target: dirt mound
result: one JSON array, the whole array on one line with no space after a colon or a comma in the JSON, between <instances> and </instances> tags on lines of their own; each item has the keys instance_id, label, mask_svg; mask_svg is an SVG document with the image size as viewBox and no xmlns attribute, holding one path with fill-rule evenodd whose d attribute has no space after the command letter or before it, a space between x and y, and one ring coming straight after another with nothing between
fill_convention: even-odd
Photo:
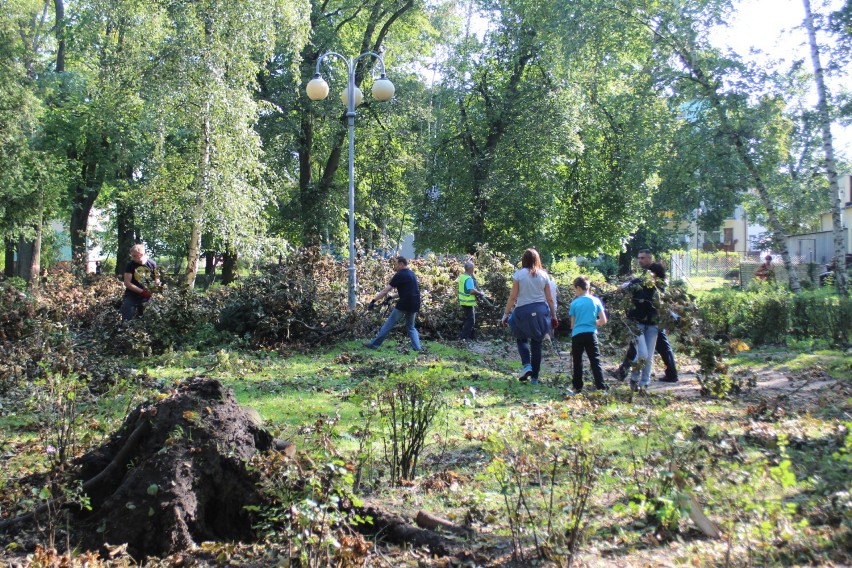
<instances>
[{"instance_id":1,"label":"dirt mound","mask_svg":"<svg viewBox=\"0 0 852 568\"><path fill-rule=\"evenodd\" d=\"M156 404L140 406L129 415L120 429L109 442L79 459L81 477L91 499L92 511L85 519L84 545L95 548L104 543L116 544L127 543L129 552L136 557L166 554L184 549L193 543L210 540L248 540L252 538L252 518L244 507L261 501L256 476L245 466L253 456L272 447L273 438L260 427L256 414L238 405L232 392L215 379L197 378L185 383L175 392Z\"/></svg>"}]
</instances>

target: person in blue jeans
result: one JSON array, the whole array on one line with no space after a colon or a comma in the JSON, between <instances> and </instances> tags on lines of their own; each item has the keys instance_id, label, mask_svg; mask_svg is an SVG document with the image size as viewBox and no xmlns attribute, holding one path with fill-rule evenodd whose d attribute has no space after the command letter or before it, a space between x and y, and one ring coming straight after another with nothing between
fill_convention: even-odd
<instances>
[{"instance_id":1,"label":"person in blue jeans","mask_svg":"<svg viewBox=\"0 0 852 568\"><path fill-rule=\"evenodd\" d=\"M501 321L503 326L509 326L516 340L522 368L517 378L523 382L528 380L533 384L538 384L542 354L542 341L558 324L555 304L550 290L548 273L542 268L539 253L534 249L527 249L522 256L522 268L514 273L512 290Z\"/></svg>"},{"instance_id":2,"label":"person in blue jeans","mask_svg":"<svg viewBox=\"0 0 852 568\"><path fill-rule=\"evenodd\" d=\"M588 278L583 275L574 279L575 299L570 303L569 314L572 330L572 346L573 374L572 381L573 391L569 391L568 395L575 395L583 390L583 352L587 355L597 391L605 391L609 389L604 381L597 335L597 329L607 323L606 313L600 300L589 293L590 285Z\"/></svg>"},{"instance_id":3,"label":"person in blue jeans","mask_svg":"<svg viewBox=\"0 0 852 568\"><path fill-rule=\"evenodd\" d=\"M408 260L402 256L398 256L394 267L395 273L386 287L375 296L369 304L368 309L373 309L378 301L385 297L394 287L398 292L398 302L376 336L371 341L363 343L364 348L376 349L382 344L393 327L401 320L405 320L406 329L411 341L412 347L415 351L421 351L422 348L417 330L415 326L416 315L420 308L421 301L418 282L415 273L408 268Z\"/></svg>"},{"instance_id":4,"label":"person in blue jeans","mask_svg":"<svg viewBox=\"0 0 852 568\"><path fill-rule=\"evenodd\" d=\"M679 381L676 362L672 347L665 329L658 329L658 333L655 347L656 351L660 355L665 367L664 376L660 381L673 383ZM636 351L635 344L631 342L622 362L619 366L613 373L616 378L623 381L629 373L629 369L636 356ZM654 262L654 258L650 250L646 249L642 249L638 253L637 259L639 267L644 271L649 269L650 265Z\"/></svg>"},{"instance_id":5,"label":"person in blue jeans","mask_svg":"<svg viewBox=\"0 0 852 568\"><path fill-rule=\"evenodd\" d=\"M636 278L624 284L623 288L628 289L632 294L633 307L629 311L627 316L636 326L638 333L634 338L637 354L634 360L635 364L630 379L630 387L632 391L646 392L653 368L653 359L658 332L658 316L659 292L658 287L664 286L665 276L665 269L660 263L653 263L647 268L650 275L649 279Z\"/></svg>"}]
</instances>

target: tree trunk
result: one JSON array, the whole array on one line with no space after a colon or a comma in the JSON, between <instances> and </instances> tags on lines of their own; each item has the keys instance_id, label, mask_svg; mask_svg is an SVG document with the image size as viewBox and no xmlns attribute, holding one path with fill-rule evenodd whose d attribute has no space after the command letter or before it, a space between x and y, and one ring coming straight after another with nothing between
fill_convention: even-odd
<instances>
[{"instance_id":1,"label":"tree trunk","mask_svg":"<svg viewBox=\"0 0 852 568\"><path fill-rule=\"evenodd\" d=\"M215 267L216 255L215 251L210 251L208 250L204 252L205 262L205 267L204 271L206 276L210 276L215 274Z\"/></svg>"},{"instance_id":2,"label":"tree trunk","mask_svg":"<svg viewBox=\"0 0 852 568\"><path fill-rule=\"evenodd\" d=\"M227 252L223 255L222 278L222 285L228 285L235 280L236 272L236 265L238 258L238 253L234 252Z\"/></svg>"},{"instance_id":3,"label":"tree trunk","mask_svg":"<svg viewBox=\"0 0 852 568\"><path fill-rule=\"evenodd\" d=\"M210 104L208 100L205 107L203 119L199 167L199 188L196 198L187 254L187 265L185 273L185 282L188 288L193 288L198 270L198 264L201 246L202 221L204 197L209 193L210 155Z\"/></svg>"},{"instance_id":4,"label":"tree trunk","mask_svg":"<svg viewBox=\"0 0 852 568\"><path fill-rule=\"evenodd\" d=\"M32 264L34 245L34 240L25 240L22 236L17 244L18 260L15 275L29 283L32 277Z\"/></svg>"},{"instance_id":5,"label":"tree trunk","mask_svg":"<svg viewBox=\"0 0 852 568\"><path fill-rule=\"evenodd\" d=\"M135 235L135 213L133 205L127 200L121 199L116 204L117 247L115 271L116 275L123 275L125 262L128 258L130 249L136 242Z\"/></svg>"},{"instance_id":6,"label":"tree trunk","mask_svg":"<svg viewBox=\"0 0 852 568\"><path fill-rule=\"evenodd\" d=\"M13 277L15 274L15 254L16 248L14 240L6 238L4 242L5 246L4 267L4 276L9 277Z\"/></svg>"},{"instance_id":7,"label":"tree trunk","mask_svg":"<svg viewBox=\"0 0 852 568\"><path fill-rule=\"evenodd\" d=\"M88 220L98 192L89 187L79 187L74 192L74 202L70 217L70 236L72 255L72 262L77 270L84 274L87 268L88 252L87 242L88 228Z\"/></svg>"},{"instance_id":8,"label":"tree trunk","mask_svg":"<svg viewBox=\"0 0 852 568\"><path fill-rule=\"evenodd\" d=\"M56 64L56 73L62 73L65 69L66 50L65 31L65 9L63 0L54 0L55 14L55 34L57 41Z\"/></svg>"},{"instance_id":9,"label":"tree trunk","mask_svg":"<svg viewBox=\"0 0 852 568\"><path fill-rule=\"evenodd\" d=\"M39 218L36 228L36 235L33 241L32 256L30 266L30 272L29 289L34 292L38 291L41 287L41 272L40 257L43 229L43 208L42 213Z\"/></svg>"},{"instance_id":10,"label":"tree trunk","mask_svg":"<svg viewBox=\"0 0 852 568\"><path fill-rule=\"evenodd\" d=\"M834 280L838 293L844 296L848 295L848 286L845 261L847 244L845 231L842 222L842 203L839 190L831 129L831 120L828 104L828 95L824 80L824 71L821 64L819 47L817 41L810 0L803 0L806 15L804 23L808 33L812 63L814 67L814 80L816 84L818 97L817 108L817 114L822 132L826 169L832 200L832 215L835 258Z\"/></svg>"}]
</instances>

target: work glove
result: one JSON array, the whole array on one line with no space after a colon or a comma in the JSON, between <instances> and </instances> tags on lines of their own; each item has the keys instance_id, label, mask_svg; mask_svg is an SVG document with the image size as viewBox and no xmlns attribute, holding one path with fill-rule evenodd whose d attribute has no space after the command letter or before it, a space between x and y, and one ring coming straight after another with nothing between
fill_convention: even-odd
<instances>
[{"instance_id":1,"label":"work glove","mask_svg":"<svg viewBox=\"0 0 852 568\"><path fill-rule=\"evenodd\" d=\"M510 316L504 314L501 321L502 326L504 327L508 326L508 321Z\"/></svg>"},{"instance_id":2,"label":"work glove","mask_svg":"<svg viewBox=\"0 0 852 568\"><path fill-rule=\"evenodd\" d=\"M556 330L559 324L558 320L556 316L552 316L554 317L551 317L551 325L552 329Z\"/></svg>"},{"instance_id":3,"label":"work glove","mask_svg":"<svg viewBox=\"0 0 852 568\"><path fill-rule=\"evenodd\" d=\"M149 299L152 297L152 293L148 290L147 289L143 289L140 295L141 295L143 299Z\"/></svg>"},{"instance_id":4,"label":"work glove","mask_svg":"<svg viewBox=\"0 0 852 568\"><path fill-rule=\"evenodd\" d=\"M368 305L367 308L367 310L371 310L375 308L376 302L374 298Z\"/></svg>"}]
</instances>

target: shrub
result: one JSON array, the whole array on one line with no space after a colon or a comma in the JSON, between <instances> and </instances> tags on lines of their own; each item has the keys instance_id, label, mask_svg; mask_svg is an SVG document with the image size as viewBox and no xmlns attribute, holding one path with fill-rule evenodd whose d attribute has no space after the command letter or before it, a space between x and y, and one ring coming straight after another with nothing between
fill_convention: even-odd
<instances>
[{"instance_id":1,"label":"shrub","mask_svg":"<svg viewBox=\"0 0 852 568\"><path fill-rule=\"evenodd\" d=\"M743 339L755 344L784 343L789 335L798 338L826 338L837 344L848 343L852 326L852 299L841 297L826 289L800 292L794 295L785 289L766 284L756 283L745 290L724 289L705 294L699 302L702 316L712 335Z\"/></svg>"},{"instance_id":2,"label":"shrub","mask_svg":"<svg viewBox=\"0 0 852 568\"><path fill-rule=\"evenodd\" d=\"M413 479L420 456L425 446L427 436L435 420L442 413L446 403L444 393L452 372L439 364L425 370L409 374L391 375L377 384L375 393L383 436L385 459L390 469L392 482Z\"/></svg>"},{"instance_id":3,"label":"shrub","mask_svg":"<svg viewBox=\"0 0 852 568\"><path fill-rule=\"evenodd\" d=\"M193 344L196 340L203 340L210 337L210 327L216 320L227 297L227 290L205 294L183 287L168 288L146 304L143 317L122 323L118 322L113 331L114 336L110 344L116 352L143 356Z\"/></svg>"},{"instance_id":4,"label":"shrub","mask_svg":"<svg viewBox=\"0 0 852 568\"><path fill-rule=\"evenodd\" d=\"M487 439L485 447L493 456L485 471L498 483L510 532L514 561L528 566L534 560L525 556L531 548L539 561L547 558L558 561L560 566L571 566L589 524L588 511L597 486L598 478L606 460L592 440L592 426L587 421L566 437L555 435L545 429L509 425Z\"/></svg>"}]
</instances>

